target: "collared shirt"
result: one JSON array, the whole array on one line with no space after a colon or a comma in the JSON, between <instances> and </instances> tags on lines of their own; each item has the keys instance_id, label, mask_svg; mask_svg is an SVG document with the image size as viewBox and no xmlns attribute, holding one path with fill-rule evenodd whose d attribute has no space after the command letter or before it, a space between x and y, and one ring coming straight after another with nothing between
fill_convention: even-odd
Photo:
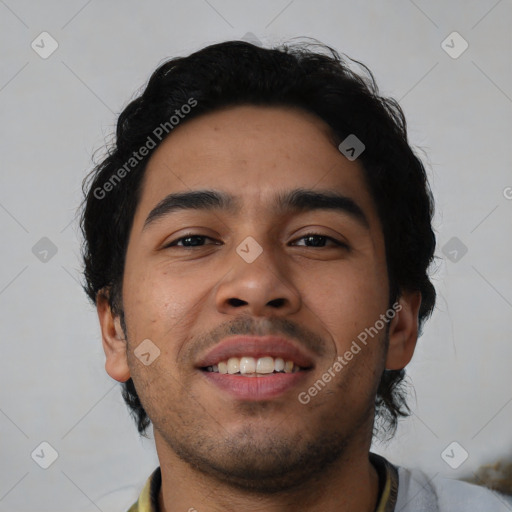
<instances>
[{"instance_id":1,"label":"collared shirt","mask_svg":"<svg viewBox=\"0 0 512 512\"><path fill-rule=\"evenodd\" d=\"M409 469L394 465L380 455L370 452L370 460L379 474L379 493L378 504L374 512L512 512L512 497L489 489L451 478L429 477L419 469ZM158 497L162 483L162 477L159 466L147 480L138 501L134 503L128 512L160 512Z\"/></svg>"},{"instance_id":2,"label":"collared shirt","mask_svg":"<svg viewBox=\"0 0 512 512\"><path fill-rule=\"evenodd\" d=\"M370 452L369 455L371 463L373 464L378 474L379 480L379 497L377 506L374 512L394 512L398 491L398 469L383 457L374 453ZM132 505L128 512L160 512L158 498L161 486L161 472L160 467L157 467L146 482L137 502Z\"/></svg>"},{"instance_id":3,"label":"collared shirt","mask_svg":"<svg viewBox=\"0 0 512 512\"><path fill-rule=\"evenodd\" d=\"M378 502L375 512L512 512L512 497L467 482L434 476L429 478L424 472L418 469L409 469L393 465L383 457L370 452L369 457L379 476L379 495ZM127 512L160 512L158 501L158 497L161 486L161 474L159 466L148 479L137 502Z\"/></svg>"}]
</instances>

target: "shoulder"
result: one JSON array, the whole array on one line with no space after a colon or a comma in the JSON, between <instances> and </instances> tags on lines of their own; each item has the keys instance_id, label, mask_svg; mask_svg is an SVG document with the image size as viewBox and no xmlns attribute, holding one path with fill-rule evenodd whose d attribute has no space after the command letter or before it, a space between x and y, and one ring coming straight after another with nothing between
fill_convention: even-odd
<instances>
[{"instance_id":1,"label":"shoulder","mask_svg":"<svg viewBox=\"0 0 512 512\"><path fill-rule=\"evenodd\" d=\"M395 510L403 512L413 511L422 512L512 512L512 497L504 495L490 489L454 479L445 478L438 476L429 476L419 469L409 469L398 466L399 481L397 501Z\"/></svg>"},{"instance_id":2,"label":"shoulder","mask_svg":"<svg viewBox=\"0 0 512 512\"><path fill-rule=\"evenodd\" d=\"M447 510L457 510L457 506L460 510L468 511L503 512L512 512L512 497L491 490L485 487L447 478L439 478L432 481L439 498L439 503L443 505Z\"/></svg>"}]
</instances>

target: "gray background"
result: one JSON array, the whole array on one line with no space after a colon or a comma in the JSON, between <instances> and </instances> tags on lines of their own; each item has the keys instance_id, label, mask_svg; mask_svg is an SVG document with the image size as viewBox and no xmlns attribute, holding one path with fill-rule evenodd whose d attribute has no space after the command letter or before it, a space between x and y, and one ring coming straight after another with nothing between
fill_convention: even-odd
<instances>
[{"instance_id":1,"label":"gray background","mask_svg":"<svg viewBox=\"0 0 512 512\"><path fill-rule=\"evenodd\" d=\"M79 236L75 214L81 198L81 181L92 165L92 154L114 130L116 117L161 61L169 57L188 54L208 44L254 34L265 46L299 36L312 36L367 64L374 73L383 93L399 99L408 119L412 144L424 151L437 204L435 227L439 239L434 278L439 297L434 317L427 324L408 372L415 391L410 400L414 415L402 423L394 440L386 446L376 444L373 449L401 465L422 468L436 478L470 476L480 465L512 457L512 345L510 323L512 308L512 275L510 271L512 200L511 149L512 44L510 0L349 2L289 0L251 2L230 0L156 1L31 1L0 0L0 106L1 110L0 223L1 232L0 301L1 373L0 400L0 511L70 512L126 510L157 463L152 440L140 440L120 394L120 386L104 372L104 359L96 313L80 288ZM469 453L468 459L454 470L440 456L453 440ZM51 41L38 36L45 30L58 42L58 49L45 60L30 46L33 41L47 51ZM37 447L45 440L59 455L46 471L31 458L32 452L39 463L50 462L50 449ZM462 50L462 40L447 38L455 30L470 46L457 59L447 54ZM448 452L454 461L461 457L461 447Z\"/></svg>"}]
</instances>

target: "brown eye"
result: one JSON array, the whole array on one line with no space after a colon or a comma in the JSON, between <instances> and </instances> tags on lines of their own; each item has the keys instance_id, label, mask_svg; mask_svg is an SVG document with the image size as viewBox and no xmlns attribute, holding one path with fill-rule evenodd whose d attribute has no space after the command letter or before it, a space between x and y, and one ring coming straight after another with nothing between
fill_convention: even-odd
<instances>
[{"instance_id":1,"label":"brown eye","mask_svg":"<svg viewBox=\"0 0 512 512\"><path fill-rule=\"evenodd\" d=\"M213 239L204 235L192 234L188 234L184 236L177 239L165 246L166 247L185 247L187 248L200 247L204 245L202 242L207 239L212 241Z\"/></svg>"},{"instance_id":2,"label":"brown eye","mask_svg":"<svg viewBox=\"0 0 512 512\"><path fill-rule=\"evenodd\" d=\"M297 244L298 245L309 247L321 247L319 248L325 247L326 242L330 242L336 246L340 247L344 247L348 249L348 245L333 238L328 236L314 233L308 233L297 240L305 240L305 245Z\"/></svg>"}]
</instances>

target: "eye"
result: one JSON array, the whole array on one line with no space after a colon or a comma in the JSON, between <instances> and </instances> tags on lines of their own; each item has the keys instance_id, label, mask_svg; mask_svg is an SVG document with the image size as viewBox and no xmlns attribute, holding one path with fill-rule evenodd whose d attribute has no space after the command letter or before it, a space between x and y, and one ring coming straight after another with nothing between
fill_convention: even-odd
<instances>
[{"instance_id":1,"label":"eye","mask_svg":"<svg viewBox=\"0 0 512 512\"><path fill-rule=\"evenodd\" d=\"M348 245L333 238L328 236L316 233L309 233L296 240L304 240L305 244L299 244L295 243L295 245L306 247L322 248L326 247L326 243L330 242L331 246L342 247L349 249ZM177 247L191 248L204 246L206 240L212 241L217 245L219 244L212 238L205 235L195 234L190 233L167 244L164 248Z\"/></svg>"},{"instance_id":2,"label":"eye","mask_svg":"<svg viewBox=\"0 0 512 512\"><path fill-rule=\"evenodd\" d=\"M301 246L312 247L325 247L325 242L329 241L336 246L339 247L349 248L348 245L333 238L328 236L315 233L308 233L296 240L304 240L305 244ZM312 245L307 245L309 243ZM300 245L299 243L295 245Z\"/></svg>"},{"instance_id":3,"label":"eye","mask_svg":"<svg viewBox=\"0 0 512 512\"><path fill-rule=\"evenodd\" d=\"M165 248L172 247L184 247L188 248L199 247L203 246L202 242L207 239L212 241L213 239L204 235L192 234L190 233L173 241L165 246ZM184 242L181 244L179 243Z\"/></svg>"}]
</instances>

